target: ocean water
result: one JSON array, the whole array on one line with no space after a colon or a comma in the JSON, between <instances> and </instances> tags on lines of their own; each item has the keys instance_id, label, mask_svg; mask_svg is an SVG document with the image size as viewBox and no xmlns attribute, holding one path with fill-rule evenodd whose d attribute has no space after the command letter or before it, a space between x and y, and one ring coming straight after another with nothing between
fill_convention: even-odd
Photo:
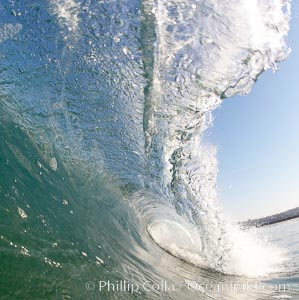
<instances>
[{"instance_id":1,"label":"ocean water","mask_svg":"<svg viewBox=\"0 0 299 300\"><path fill-rule=\"evenodd\" d=\"M299 299L298 219L256 230L241 230L223 216L217 193L217 155L215 147L203 142L205 130L212 125L213 112L228 96L248 93L260 74L267 69L276 69L277 64L289 55L287 40L290 17L290 2L281 0L236 0L232 1L200 0L95 1L55 0L12 1L2 0L0 6L0 299Z\"/></svg>"}]
</instances>

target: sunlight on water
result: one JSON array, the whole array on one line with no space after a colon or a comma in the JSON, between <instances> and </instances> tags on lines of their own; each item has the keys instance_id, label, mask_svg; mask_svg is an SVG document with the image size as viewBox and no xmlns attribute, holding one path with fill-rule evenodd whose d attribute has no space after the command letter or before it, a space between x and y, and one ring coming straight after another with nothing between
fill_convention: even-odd
<instances>
[{"instance_id":1,"label":"sunlight on water","mask_svg":"<svg viewBox=\"0 0 299 300\"><path fill-rule=\"evenodd\" d=\"M294 248L292 253L286 253L285 246L293 241L268 241L251 231L240 230L223 216L217 193L217 147L203 143L203 135L213 122L213 112L226 97L248 93L259 75L266 69L276 69L277 63L286 58L290 52L286 40L289 28L290 2L281 0L241 0L227 1L179 0L72 1L48 0L24 2L3 0L0 4L1 19L0 24L0 120L2 136L0 140L0 165L1 275L1 299L17 299L21 294L23 299L99 299L137 298L154 299L164 297L175 299L269 299L273 297L295 295L297 290L282 294L261 286L281 277L284 283L298 277L298 256L290 277L290 258L299 248ZM240 292L230 289L235 281L244 284L249 280L260 288ZM217 290L222 283L228 287L224 290ZM207 289L203 284L212 284L215 288ZM114 285L111 291L107 280Z\"/></svg>"}]
</instances>

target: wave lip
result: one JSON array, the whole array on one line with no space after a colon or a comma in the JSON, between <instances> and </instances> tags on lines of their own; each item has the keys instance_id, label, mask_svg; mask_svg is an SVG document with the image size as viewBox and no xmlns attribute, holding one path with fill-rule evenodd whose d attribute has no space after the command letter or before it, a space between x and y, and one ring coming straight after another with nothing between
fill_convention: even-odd
<instances>
[{"instance_id":1,"label":"wave lip","mask_svg":"<svg viewBox=\"0 0 299 300\"><path fill-rule=\"evenodd\" d=\"M235 230L223 216L218 200L216 180L217 172L216 148L203 143L203 137L207 128L212 125L212 112L220 105L224 98L248 93L260 74L268 68L276 69L276 64L290 54L286 39L289 30L290 10L290 1L275 0L249 1L245 0L227 1L195 1L191 0L187 2L159 0L154 2L148 1L150 8L145 13L154 15L156 41L151 62L151 74L148 78L148 88L147 101L150 111L147 115L147 124L144 128L147 141L147 150L148 164L158 190L163 190L170 195L170 200L179 215L184 215L188 222L197 228L200 236L201 245L200 258L212 268L224 273L243 274L250 271L243 262L237 261L236 257L243 255L241 251L237 251L242 243L235 240ZM152 237L162 248L182 256L185 248L178 246L185 243L193 245L187 234L181 241L173 242L174 238L171 233L171 228L179 230L181 237L185 231L165 219L160 225L149 227ZM253 251L256 260L263 256L261 247L260 251ZM238 236L241 241L248 240L240 232Z\"/></svg>"}]
</instances>

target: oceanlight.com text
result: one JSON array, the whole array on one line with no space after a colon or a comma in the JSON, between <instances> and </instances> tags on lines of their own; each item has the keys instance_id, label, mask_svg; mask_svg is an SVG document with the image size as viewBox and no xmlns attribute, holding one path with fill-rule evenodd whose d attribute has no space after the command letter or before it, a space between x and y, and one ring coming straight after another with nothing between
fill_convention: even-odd
<instances>
[{"instance_id":1,"label":"oceanlight.com text","mask_svg":"<svg viewBox=\"0 0 299 300\"><path fill-rule=\"evenodd\" d=\"M85 283L85 288L89 291L108 292L115 293L128 292L132 294L136 294L154 292L176 292L186 290L193 292L206 293L216 292L217 293L225 293L229 292L234 293L259 292L288 292L292 290L291 284L275 283L253 282L248 281L242 282L233 281L224 283L224 282L201 283L189 280L184 280L177 284L164 280L157 282L146 281L135 283L129 280L99 280L97 281L89 281Z\"/></svg>"}]
</instances>

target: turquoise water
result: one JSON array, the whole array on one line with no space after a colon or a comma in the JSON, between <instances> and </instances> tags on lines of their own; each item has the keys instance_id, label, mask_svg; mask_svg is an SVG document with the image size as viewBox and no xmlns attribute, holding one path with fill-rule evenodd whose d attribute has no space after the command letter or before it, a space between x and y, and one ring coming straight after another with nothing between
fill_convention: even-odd
<instances>
[{"instance_id":1,"label":"turquoise water","mask_svg":"<svg viewBox=\"0 0 299 300\"><path fill-rule=\"evenodd\" d=\"M288 31L289 7L287 2L271 1L250 5L244 0L237 3L210 1L77 1L5 1L0 2L0 154L0 299L253 299L298 298L298 221L294 220L250 233L241 231L222 215L216 188L217 164L215 147L203 143L204 132L212 124L212 112L227 97L248 92L259 74L287 57L288 49L285 40ZM269 290L272 283L293 284L287 291Z\"/></svg>"},{"instance_id":2,"label":"turquoise water","mask_svg":"<svg viewBox=\"0 0 299 300\"><path fill-rule=\"evenodd\" d=\"M218 299L276 299L271 296L287 295L299 300L299 271L298 241L299 227L297 219L263 228L258 229L256 234L269 240L273 244L288 250L289 261L285 262L280 272L257 278L251 277L223 275L210 269L197 267L176 258L164 251L153 243L135 215L134 208L129 206L129 193L114 186L110 179L88 173L88 169L82 174L82 166L74 164L72 169L67 170L63 169L63 162L57 159L57 171L52 170L39 154L29 135L25 134L17 125L1 122L4 139L1 139L1 264L1 285L0 299L128 299L132 298L153 299L162 297L173 299L208 299L212 297ZM125 280L138 285L139 291L132 294L122 290L99 290L99 281L109 281L114 284ZM270 293L262 290L262 286L242 292L240 287L231 288L231 284L248 284L264 283L267 289L276 284L287 284L285 293L283 290ZM214 283L213 292L206 291L199 286ZM18 212L18 208L22 208L27 216L23 219ZM224 292L217 292L218 285L223 283L230 286L223 285ZM159 291L156 286L156 282L161 286Z\"/></svg>"}]
</instances>

